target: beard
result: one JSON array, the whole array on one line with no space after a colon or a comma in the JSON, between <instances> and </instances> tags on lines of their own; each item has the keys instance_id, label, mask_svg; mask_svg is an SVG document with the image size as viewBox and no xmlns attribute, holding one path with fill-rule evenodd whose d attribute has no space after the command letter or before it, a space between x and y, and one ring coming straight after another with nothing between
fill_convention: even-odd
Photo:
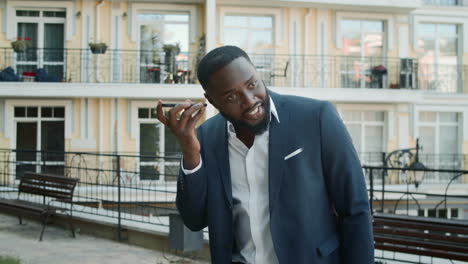
<instances>
[{"instance_id":1,"label":"beard","mask_svg":"<svg viewBox=\"0 0 468 264\"><path fill-rule=\"evenodd\" d=\"M232 123L236 131L241 130L247 130L257 135L263 134L267 129L269 125L271 119L270 106L270 100L267 88L266 90L266 98L264 102L258 102L254 105L261 104L263 104L264 112L264 117L257 124L253 124L253 125L241 120L235 119L221 112L220 113L225 119Z\"/></svg>"}]
</instances>

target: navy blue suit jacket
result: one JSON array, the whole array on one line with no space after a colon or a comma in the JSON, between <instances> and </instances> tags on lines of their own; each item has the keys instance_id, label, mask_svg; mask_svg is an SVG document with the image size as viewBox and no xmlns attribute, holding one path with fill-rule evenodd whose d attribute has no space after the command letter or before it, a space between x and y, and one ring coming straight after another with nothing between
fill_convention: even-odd
<instances>
[{"instance_id":1,"label":"navy blue suit jacket","mask_svg":"<svg viewBox=\"0 0 468 264\"><path fill-rule=\"evenodd\" d=\"M368 199L364 178L359 160L346 129L333 106L327 102L293 96L280 95L269 91L279 115L279 124L274 117L270 123L269 156L269 182L270 226L275 251L280 263L305 263L362 264L373 263L373 240ZM178 179L177 206L186 226L195 232L209 226L210 249L213 263L231 263L233 249L237 250L233 239L232 198L232 191L226 127L226 120L219 114L206 121L196 130L201 146L202 168L193 174L185 175L181 171ZM302 147L303 152L286 160L285 156Z\"/></svg>"}]
</instances>

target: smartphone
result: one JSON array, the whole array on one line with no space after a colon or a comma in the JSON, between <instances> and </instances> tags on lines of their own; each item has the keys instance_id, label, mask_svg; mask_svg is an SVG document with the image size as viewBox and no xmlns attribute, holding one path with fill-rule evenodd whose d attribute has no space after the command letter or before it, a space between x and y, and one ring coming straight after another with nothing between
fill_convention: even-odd
<instances>
[{"instance_id":1,"label":"smartphone","mask_svg":"<svg viewBox=\"0 0 468 264\"><path fill-rule=\"evenodd\" d=\"M172 103L164 103L163 102L162 107L174 107L178 104ZM202 104L206 107L208 105L206 104ZM196 104L191 104L194 105Z\"/></svg>"}]
</instances>

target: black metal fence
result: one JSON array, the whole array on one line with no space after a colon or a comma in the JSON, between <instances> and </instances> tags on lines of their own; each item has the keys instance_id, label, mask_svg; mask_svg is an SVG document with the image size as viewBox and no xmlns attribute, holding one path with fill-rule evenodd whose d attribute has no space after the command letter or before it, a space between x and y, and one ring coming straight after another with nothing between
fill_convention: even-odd
<instances>
[{"instance_id":1,"label":"black metal fence","mask_svg":"<svg viewBox=\"0 0 468 264\"><path fill-rule=\"evenodd\" d=\"M13 199L17 197L17 185L25 171L29 171L58 174L67 177L78 177L80 181L75 191L75 214L81 214L91 218L103 217L118 225L119 235L123 223L127 222L148 224L165 228L169 225L168 214L175 213L176 181L179 169L180 153L165 153L165 155L143 155L99 153L36 151L0 149L0 198ZM436 174L445 174L448 180L435 184L421 181L414 185L418 178L413 174L414 170L406 168L392 168L375 165L371 166L365 165L363 168L368 186L370 201L373 212L379 212L445 218L468 219L468 196L465 191L468 180L468 170L454 169L423 169L425 175ZM27 196L27 199L42 202L42 197ZM390 178L400 179L395 184Z\"/></svg>"},{"instance_id":2,"label":"black metal fence","mask_svg":"<svg viewBox=\"0 0 468 264\"><path fill-rule=\"evenodd\" d=\"M374 166L363 166L363 168L369 188L369 196L372 211L390 213L431 217L462 219L468 219L468 215L464 215L468 208L468 196L466 193L466 187L468 184L468 170L431 169L427 168L423 169L397 168ZM427 185L419 178L429 173L443 173L451 176L447 183L441 183L437 185ZM390 177L393 175L404 175L405 181L395 185L386 183L385 177ZM415 174L420 172L420 177Z\"/></svg>"},{"instance_id":3,"label":"black metal fence","mask_svg":"<svg viewBox=\"0 0 468 264\"><path fill-rule=\"evenodd\" d=\"M331 88L414 89L450 93L462 93L464 88L464 80L468 74L468 66L455 64L442 64L424 63L412 58L370 57L264 54L250 54L252 60L256 67L257 71L267 85L281 87L308 87ZM169 55L159 50L142 51L134 50L109 50L103 54L94 54L88 49L36 49L30 48L23 52L15 52L10 48L2 48L0 52L0 70L10 66L24 80L80 82L129 83L196 83L196 66L203 54L182 52L176 56ZM38 69L43 69L51 78L37 78L35 75Z\"/></svg>"},{"instance_id":4,"label":"black metal fence","mask_svg":"<svg viewBox=\"0 0 468 264\"><path fill-rule=\"evenodd\" d=\"M44 49L30 48L23 52L15 52L9 48L2 48L0 52L0 71L10 66L23 81L37 81L50 82L57 81L86 83L90 82L109 83L171 83L186 84L195 82L196 65L200 56L194 53L181 52L177 55L167 54L162 51L112 50L99 54L94 54L88 49Z\"/></svg>"},{"instance_id":5,"label":"black metal fence","mask_svg":"<svg viewBox=\"0 0 468 264\"><path fill-rule=\"evenodd\" d=\"M419 153L419 161L424 164L428 168L433 168L451 170L464 170L468 169L468 155L462 154L433 154ZM359 154L361 162L364 166L387 167L402 167L394 164L386 164L386 159L389 153L383 152L363 152ZM424 175L422 182L424 184L446 184L452 180L452 173L448 173L443 171L427 171ZM402 169L398 171L395 171L385 178L385 184L405 184L406 179ZM382 184L382 178L377 178L373 181L378 184ZM459 183L463 180L460 178L456 178L453 183ZM391 163L388 160L387 163Z\"/></svg>"},{"instance_id":6,"label":"black metal fence","mask_svg":"<svg viewBox=\"0 0 468 264\"><path fill-rule=\"evenodd\" d=\"M118 220L119 226L122 221L130 221L164 226L168 226L167 214L176 212L175 204L176 188L176 179L178 174L180 158L179 154L154 155L106 154L70 152L34 151L0 149L0 198L16 198L18 181L26 171L49 173L80 179L74 194L75 212ZM42 201L41 197L28 196L28 199Z\"/></svg>"}]
</instances>

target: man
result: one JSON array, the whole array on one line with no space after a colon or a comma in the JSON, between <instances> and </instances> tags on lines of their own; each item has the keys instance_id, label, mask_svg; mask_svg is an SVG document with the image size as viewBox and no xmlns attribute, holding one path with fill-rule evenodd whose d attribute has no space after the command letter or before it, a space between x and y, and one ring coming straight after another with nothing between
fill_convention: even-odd
<instances>
[{"instance_id":1,"label":"man","mask_svg":"<svg viewBox=\"0 0 468 264\"><path fill-rule=\"evenodd\" d=\"M196 130L195 126L205 111L201 104L182 103L170 110L167 117L163 114L161 102L157 103L157 118L170 128L181 144L183 156L178 183L176 204L186 226L195 232L209 226L210 249L213 263L254 263L258 264L283 263L297 264L302 263L364 264L373 263L373 242L368 199L360 163L350 138L341 120L330 103L300 97L280 95L267 89L257 73L247 54L239 48L232 46L224 46L211 51L199 63L198 78L205 92L205 97L221 113L206 121Z\"/></svg>"}]
</instances>

